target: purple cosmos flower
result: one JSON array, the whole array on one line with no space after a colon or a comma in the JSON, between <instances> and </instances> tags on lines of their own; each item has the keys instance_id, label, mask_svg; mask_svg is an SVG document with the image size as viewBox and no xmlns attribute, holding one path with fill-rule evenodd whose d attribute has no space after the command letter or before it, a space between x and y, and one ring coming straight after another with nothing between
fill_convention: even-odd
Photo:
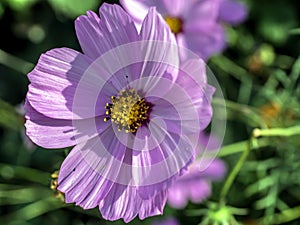
<instances>
[{"instance_id":1,"label":"purple cosmos flower","mask_svg":"<svg viewBox=\"0 0 300 225\"><path fill-rule=\"evenodd\" d=\"M205 60L209 59L213 55L222 51L226 46L226 39L223 27L223 22L234 25L239 23L245 19L247 12L245 6L233 0L175 0L171 1L163 0L120 0L120 3L133 18L137 26L139 28L150 6L156 6L158 12L161 13L173 32L176 36L178 44L188 48L197 54Z\"/></svg>"},{"instance_id":2,"label":"purple cosmos flower","mask_svg":"<svg viewBox=\"0 0 300 225\"><path fill-rule=\"evenodd\" d=\"M223 162L219 159L206 159L200 158L195 160L189 167L186 173L181 176L169 189L168 194L168 201L169 205L175 208L184 208L187 204L189 199L194 203L199 203L206 199L210 196L211 192L211 186L210 184L211 180L219 180L225 175L226 168ZM201 132L199 140L199 147L197 153L198 155L204 152L205 149L210 151L218 149L220 145L218 140Z\"/></svg>"},{"instance_id":3,"label":"purple cosmos flower","mask_svg":"<svg viewBox=\"0 0 300 225\"><path fill-rule=\"evenodd\" d=\"M156 13L155 8L150 9L143 22L139 33L130 17L117 5L103 4L99 11L100 17L91 11L87 12L87 16L80 16L75 22L75 28L83 53L67 48L54 49L42 54L35 68L28 75L30 82L26 105L26 123L27 135L37 144L46 148L60 148L75 146L64 161L61 167L58 179L58 189L63 192L67 203L74 202L85 209L93 208L98 206L103 218L111 220L122 218L128 222L138 215L140 220L153 215L161 214L166 202L168 188L171 184L193 160L195 148L198 140L194 140L210 121L212 114L210 103L214 88L207 84L204 61L195 58L179 64L178 47L174 36L160 15Z\"/></svg>"}]
</instances>

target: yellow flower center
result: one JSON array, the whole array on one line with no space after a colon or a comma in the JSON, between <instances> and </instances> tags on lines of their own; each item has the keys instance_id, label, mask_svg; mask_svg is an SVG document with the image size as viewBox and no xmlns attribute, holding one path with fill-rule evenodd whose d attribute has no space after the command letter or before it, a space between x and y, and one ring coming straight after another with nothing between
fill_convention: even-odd
<instances>
[{"instance_id":1,"label":"yellow flower center","mask_svg":"<svg viewBox=\"0 0 300 225\"><path fill-rule=\"evenodd\" d=\"M135 133L140 126L147 120L147 114L149 110L150 106L145 102L144 98L142 98L136 93L134 89L127 90L122 90L117 97L113 96L111 98L111 103L106 103L106 115L109 115L104 120L105 122L111 119L111 121L118 125L118 129L119 131L123 130L127 133L131 132Z\"/></svg>"},{"instance_id":2,"label":"yellow flower center","mask_svg":"<svg viewBox=\"0 0 300 225\"><path fill-rule=\"evenodd\" d=\"M179 18L167 16L165 17L164 18L166 22L169 26L171 30L175 35L181 32L182 32L182 20Z\"/></svg>"}]
</instances>

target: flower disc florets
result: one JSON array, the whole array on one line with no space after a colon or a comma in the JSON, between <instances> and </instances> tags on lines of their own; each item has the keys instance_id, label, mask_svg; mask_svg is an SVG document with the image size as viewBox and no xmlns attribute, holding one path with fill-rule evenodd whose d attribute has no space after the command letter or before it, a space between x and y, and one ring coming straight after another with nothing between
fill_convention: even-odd
<instances>
[{"instance_id":1,"label":"flower disc florets","mask_svg":"<svg viewBox=\"0 0 300 225\"><path fill-rule=\"evenodd\" d=\"M169 26L172 32L176 35L181 32L182 32L183 27L183 23L181 19L179 18L167 16L164 17L164 18L166 22Z\"/></svg>"},{"instance_id":2,"label":"flower disc florets","mask_svg":"<svg viewBox=\"0 0 300 225\"><path fill-rule=\"evenodd\" d=\"M142 98L136 93L134 89L127 90L121 90L117 97L113 96L111 98L111 103L107 103L105 107L106 107L106 115L110 115L103 120L106 121L109 119L113 122L118 125L118 129L119 131L123 130L127 133L131 132L135 133L140 126L147 120L147 114L150 107L145 101L144 98Z\"/></svg>"}]
</instances>

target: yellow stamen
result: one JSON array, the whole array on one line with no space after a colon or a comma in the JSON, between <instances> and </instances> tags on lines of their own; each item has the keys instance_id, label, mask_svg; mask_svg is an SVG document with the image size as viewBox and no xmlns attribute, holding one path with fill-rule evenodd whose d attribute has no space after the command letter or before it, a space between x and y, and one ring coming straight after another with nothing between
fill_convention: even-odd
<instances>
[{"instance_id":1,"label":"yellow stamen","mask_svg":"<svg viewBox=\"0 0 300 225\"><path fill-rule=\"evenodd\" d=\"M50 187L54 192L55 197L59 199L63 202L65 202L65 199L64 194L57 189L58 185L58 177L59 171L56 171L51 174L51 180Z\"/></svg>"},{"instance_id":2,"label":"yellow stamen","mask_svg":"<svg viewBox=\"0 0 300 225\"><path fill-rule=\"evenodd\" d=\"M182 32L182 20L179 18L167 16L165 17L164 18L166 22L169 26L171 30L175 35L181 32Z\"/></svg>"},{"instance_id":3,"label":"yellow stamen","mask_svg":"<svg viewBox=\"0 0 300 225\"><path fill-rule=\"evenodd\" d=\"M104 119L105 123L109 118L113 122L118 125L118 129L119 131L123 130L127 133L131 132L135 133L140 126L147 120L147 114L150 107L145 101L145 100L138 95L132 88L128 90L122 90L117 97L113 96L111 98L111 103L107 103L105 107L106 109L106 115L110 115Z\"/></svg>"}]
</instances>

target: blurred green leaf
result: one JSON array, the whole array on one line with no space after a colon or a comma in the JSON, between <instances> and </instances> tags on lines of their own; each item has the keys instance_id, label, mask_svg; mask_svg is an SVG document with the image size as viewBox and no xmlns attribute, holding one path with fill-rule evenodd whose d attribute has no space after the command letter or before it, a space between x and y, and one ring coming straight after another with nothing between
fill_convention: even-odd
<instances>
[{"instance_id":1,"label":"blurred green leaf","mask_svg":"<svg viewBox=\"0 0 300 225\"><path fill-rule=\"evenodd\" d=\"M257 10L259 13L260 20L258 22L258 28L260 33L264 36L266 40L273 42L275 44L280 45L284 44L289 36L289 31L293 28L297 26L297 18L295 9L292 5L285 1L273 1L272 4L268 3L263 3L260 5L255 5L258 7Z\"/></svg>"},{"instance_id":2,"label":"blurred green leaf","mask_svg":"<svg viewBox=\"0 0 300 225\"><path fill-rule=\"evenodd\" d=\"M4 184L0 184L0 206L3 205L8 205L21 204L33 202L42 199L46 197L53 196L53 191L50 190L50 188L40 187L24 187L20 186L16 188L14 185Z\"/></svg>"},{"instance_id":3,"label":"blurred green leaf","mask_svg":"<svg viewBox=\"0 0 300 225\"><path fill-rule=\"evenodd\" d=\"M232 101L219 99L217 98L213 98L212 103L214 105L221 105L225 103L226 111L228 120L235 120L233 121L239 120L252 127L264 127L266 126L257 109L250 106L244 104L240 104Z\"/></svg>"},{"instance_id":4,"label":"blurred green leaf","mask_svg":"<svg viewBox=\"0 0 300 225\"><path fill-rule=\"evenodd\" d=\"M49 185L50 173L22 166L17 166L8 164L0 163L0 176L1 176L6 179L10 179L15 178L21 179L45 185Z\"/></svg>"},{"instance_id":5,"label":"blurred green leaf","mask_svg":"<svg viewBox=\"0 0 300 225\"><path fill-rule=\"evenodd\" d=\"M291 29L289 33L292 35L300 35L300 28L295 28L297 29Z\"/></svg>"},{"instance_id":6,"label":"blurred green leaf","mask_svg":"<svg viewBox=\"0 0 300 225\"><path fill-rule=\"evenodd\" d=\"M2 64L10 68L26 75L27 75L28 72L33 69L34 65L34 64L31 63L19 58L0 49L0 64Z\"/></svg>"},{"instance_id":7,"label":"blurred green leaf","mask_svg":"<svg viewBox=\"0 0 300 225\"><path fill-rule=\"evenodd\" d=\"M0 217L0 220L5 224L9 224L10 221L15 221L13 220L20 221L27 221L33 219L46 213L66 206L68 205L64 204L60 201L54 197L52 196L53 197L46 198L35 202L25 206L24 207L4 216Z\"/></svg>"},{"instance_id":8,"label":"blurred green leaf","mask_svg":"<svg viewBox=\"0 0 300 225\"><path fill-rule=\"evenodd\" d=\"M298 57L298 58L295 62L292 68L291 75L290 73L290 78L292 86L292 88L297 88L296 85L297 85L297 81L300 76L300 57Z\"/></svg>"},{"instance_id":9,"label":"blurred green leaf","mask_svg":"<svg viewBox=\"0 0 300 225\"><path fill-rule=\"evenodd\" d=\"M300 216L300 206L296 206L298 207L288 209L274 215L270 215L266 216L259 220L259 224L263 225L267 225L274 224L274 225L286 223L294 220L299 218ZM292 223L295 224L299 224L296 220L296 223Z\"/></svg>"},{"instance_id":10,"label":"blurred green leaf","mask_svg":"<svg viewBox=\"0 0 300 225\"><path fill-rule=\"evenodd\" d=\"M6 102L0 99L0 126L15 130L19 130L21 127L21 119L16 110L13 106Z\"/></svg>"},{"instance_id":11,"label":"blurred green leaf","mask_svg":"<svg viewBox=\"0 0 300 225\"><path fill-rule=\"evenodd\" d=\"M96 10L100 5L101 1L97 0L71 0L73 1L67 0L48 0L56 12L63 14L68 17L73 18L75 18L80 15L85 14L87 10Z\"/></svg>"},{"instance_id":12,"label":"blurred green leaf","mask_svg":"<svg viewBox=\"0 0 300 225\"><path fill-rule=\"evenodd\" d=\"M1 18L4 12L4 5L3 7L2 3L0 3L0 18Z\"/></svg>"},{"instance_id":13,"label":"blurred green leaf","mask_svg":"<svg viewBox=\"0 0 300 225\"><path fill-rule=\"evenodd\" d=\"M11 8L17 11L23 11L24 9L29 7L36 3L39 0L6 0L6 1Z\"/></svg>"},{"instance_id":14,"label":"blurred green leaf","mask_svg":"<svg viewBox=\"0 0 300 225\"><path fill-rule=\"evenodd\" d=\"M259 192L265 191L266 190L273 186L277 181L275 180L271 177L268 176L264 178L259 180L256 182L248 186L245 191L247 196L251 196Z\"/></svg>"},{"instance_id":15,"label":"blurred green leaf","mask_svg":"<svg viewBox=\"0 0 300 225\"><path fill-rule=\"evenodd\" d=\"M273 184L273 186L271 186L271 188L268 195L267 195L261 199L256 202L255 205L256 209L264 209L269 208L275 206L278 196L277 186L276 179ZM268 187L270 187L269 185ZM265 188L267 188L266 186Z\"/></svg>"},{"instance_id":16,"label":"blurred green leaf","mask_svg":"<svg viewBox=\"0 0 300 225\"><path fill-rule=\"evenodd\" d=\"M221 55L219 55L214 57L210 60L212 64L216 66L226 73L241 81L244 81L244 77L246 77L248 73L247 70L237 64L229 58L225 56Z\"/></svg>"},{"instance_id":17,"label":"blurred green leaf","mask_svg":"<svg viewBox=\"0 0 300 225\"><path fill-rule=\"evenodd\" d=\"M280 69L276 70L273 73L274 78L276 78L276 80L280 82L285 88L288 88L290 84L290 80L288 76L285 71L284 71Z\"/></svg>"}]
</instances>

